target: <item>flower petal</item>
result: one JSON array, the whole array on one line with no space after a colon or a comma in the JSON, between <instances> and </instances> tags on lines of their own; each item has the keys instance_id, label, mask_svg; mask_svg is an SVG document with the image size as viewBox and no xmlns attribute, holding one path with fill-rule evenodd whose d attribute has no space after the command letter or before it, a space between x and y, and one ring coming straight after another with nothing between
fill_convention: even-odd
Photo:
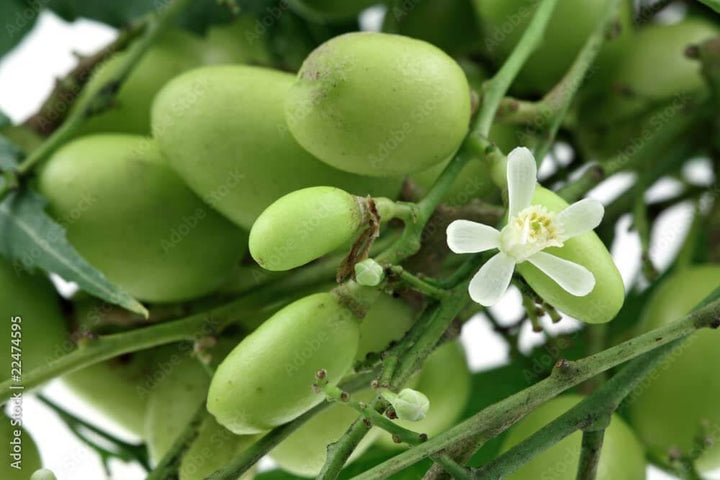
<instances>
[{"instance_id":1,"label":"flower petal","mask_svg":"<svg viewBox=\"0 0 720 480\"><path fill-rule=\"evenodd\" d=\"M569 206L559 214L557 218L563 227L563 235L567 238L571 238L587 232L597 227L600 223L604 215L604 207L601 202L594 199L585 198Z\"/></svg>"},{"instance_id":2,"label":"flower petal","mask_svg":"<svg viewBox=\"0 0 720 480\"><path fill-rule=\"evenodd\" d=\"M500 252L487 261L476 274L470 283L468 291L473 301L487 307L491 306L497 303L506 291L509 285L515 266L515 260L504 253Z\"/></svg>"},{"instance_id":3,"label":"flower petal","mask_svg":"<svg viewBox=\"0 0 720 480\"><path fill-rule=\"evenodd\" d=\"M517 147L510 152L508 156L507 167L507 175L509 206L509 213L510 217L514 216L519 212L530 205L535 191L537 179L537 166L532 153L527 147Z\"/></svg>"},{"instance_id":4,"label":"flower petal","mask_svg":"<svg viewBox=\"0 0 720 480\"><path fill-rule=\"evenodd\" d=\"M565 290L571 294L577 296L584 296L590 293L593 289L595 285L595 279L592 273L586 268L578 264L544 252L538 252L527 260L547 275L557 283Z\"/></svg>"},{"instance_id":5,"label":"flower petal","mask_svg":"<svg viewBox=\"0 0 720 480\"><path fill-rule=\"evenodd\" d=\"M499 240L500 232L494 228L483 224L465 220L455 220L447 227L447 243L449 248L455 253L476 253L499 247Z\"/></svg>"}]
</instances>

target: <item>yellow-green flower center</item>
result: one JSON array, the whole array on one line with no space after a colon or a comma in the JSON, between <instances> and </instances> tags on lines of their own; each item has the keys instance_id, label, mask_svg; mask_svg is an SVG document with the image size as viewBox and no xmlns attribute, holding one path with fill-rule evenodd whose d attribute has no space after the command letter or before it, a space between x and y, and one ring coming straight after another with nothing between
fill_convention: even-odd
<instances>
[{"instance_id":1,"label":"yellow-green flower center","mask_svg":"<svg viewBox=\"0 0 720 480\"><path fill-rule=\"evenodd\" d=\"M501 232L500 249L520 263L538 252L550 247L559 247L563 245L563 236L562 227L556 218L556 214L539 205L532 205L520 211L516 216L509 219L508 223Z\"/></svg>"}]
</instances>

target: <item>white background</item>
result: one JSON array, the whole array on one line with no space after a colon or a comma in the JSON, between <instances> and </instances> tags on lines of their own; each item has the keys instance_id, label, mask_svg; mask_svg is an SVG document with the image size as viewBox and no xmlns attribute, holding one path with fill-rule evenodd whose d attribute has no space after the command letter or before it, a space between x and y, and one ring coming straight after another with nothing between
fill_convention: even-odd
<instances>
[{"instance_id":1,"label":"white background","mask_svg":"<svg viewBox=\"0 0 720 480\"><path fill-rule=\"evenodd\" d=\"M55 78L68 71L76 62L73 52L89 54L114 38L114 30L99 23L82 20L69 25L52 14L43 13L34 29L17 48L0 62L0 109L18 123L35 111L52 87ZM24 402L24 419L26 427L38 443L45 466L52 469L60 480L106 478L96 455L75 438L53 412L29 395ZM463 340L469 355L472 368L478 370L501 365L506 362L507 349L503 341L492 330L484 318L478 317L468 323L463 332ZM664 217L654 232L652 255L658 266L665 267L685 235L690 206L674 210ZM118 426L103 418L89 405L76 398L57 380L45 387L45 393L72 411L98 425L129 440L137 440ZM619 239L613 247L613 254L627 284L638 275L639 242L634 232L627 232L632 220L628 217L621 220ZM633 183L632 175L628 175L617 181L605 184L590 193L605 203ZM114 479L131 480L143 478L143 469L114 460L111 464ZM496 309L501 316L511 319L520 314L519 294L511 290ZM542 342L541 336L532 332L527 324L521 336L521 345L525 350ZM648 193L652 197L661 197L673 192L678 186L667 180ZM708 167L700 160L688 171L688 175L708 181ZM548 325L548 332L574 330L579 325L573 319L565 319L558 326ZM660 480L672 478L650 467L648 480ZM375 23L377 12L369 12L365 19L369 23ZM549 162L544 162L544 167L550 167ZM718 473L712 479L720 479Z\"/></svg>"}]
</instances>

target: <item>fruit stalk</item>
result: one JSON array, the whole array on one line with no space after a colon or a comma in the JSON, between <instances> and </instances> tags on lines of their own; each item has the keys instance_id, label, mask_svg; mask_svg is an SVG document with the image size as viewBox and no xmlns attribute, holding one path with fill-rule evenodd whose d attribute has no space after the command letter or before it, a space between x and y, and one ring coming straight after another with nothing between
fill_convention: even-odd
<instances>
[{"instance_id":1,"label":"fruit stalk","mask_svg":"<svg viewBox=\"0 0 720 480\"><path fill-rule=\"evenodd\" d=\"M605 434L605 428L597 430L586 430L583 434L581 449L580 459L577 476L577 480L595 480L597 473L599 461Z\"/></svg>"},{"instance_id":2,"label":"fruit stalk","mask_svg":"<svg viewBox=\"0 0 720 480\"><path fill-rule=\"evenodd\" d=\"M639 336L596 354L574 362L560 360L549 377L522 391L477 413L473 416L447 431L414 448L392 458L357 477L356 480L365 480L385 478L437 452L448 448L457 443L475 436L477 449L488 440L500 434L528 413L538 406L562 392L622 363L686 337L703 328L720 328L720 288L711 294L703 303L704 307L672 323ZM613 385L617 388L615 383L608 382L604 385ZM607 387L603 387L602 391L606 391Z\"/></svg>"},{"instance_id":3,"label":"fruit stalk","mask_svg":"<svg viewBox=\"0 0 720 480\"><path fill-rule=\"evenodd\" d=\"M177 474L182 457L192 444L199 434L199 429L202 423L211 415L207 412L204 401L198 408L192 419L187 425L155 468L150 473L146 480L161 480L172 477Z\"/></svg>"}]
</instances>

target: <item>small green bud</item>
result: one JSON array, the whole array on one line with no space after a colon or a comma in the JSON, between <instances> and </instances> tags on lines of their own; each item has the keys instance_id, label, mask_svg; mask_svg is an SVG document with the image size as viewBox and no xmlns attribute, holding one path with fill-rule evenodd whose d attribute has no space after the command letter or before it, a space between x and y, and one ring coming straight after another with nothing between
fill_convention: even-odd
<instances>
[{"instance_id":1,"label":"small green bud","mask_svg":"<svg viewBox=\"0 0 720 480\"><path fill-rule=\"evenodd\" d=\"M364 286L373 287L379 285L383 280L385 276L383 267L373 259L369 258L356 264L354 268L355 274L355 279L357 283Z\"/></svg>"},{"instance_id":2,"label":"small green bud","mask_svg":"<svg viewBox=\"0 0 720 480\"><path fill-rule=\"evenodd\" d=\"M422 392L407 388L401 391L397 394L388 390L383 391L382 395L393 407L399 419L414 422L424 419L429 409L430 403L429 399Z\"/></svg>"},{"instance_id":3,"label":"small green bud","mask_svg":"<svg viewBox=\"0 0 720 480\"><path fill-rule=\"evenodd\" d=\"M52 471L48 469L44 468L37 470L31 475L30 480L57 480L55 475Z\"/></svg>"}]
</instances>

